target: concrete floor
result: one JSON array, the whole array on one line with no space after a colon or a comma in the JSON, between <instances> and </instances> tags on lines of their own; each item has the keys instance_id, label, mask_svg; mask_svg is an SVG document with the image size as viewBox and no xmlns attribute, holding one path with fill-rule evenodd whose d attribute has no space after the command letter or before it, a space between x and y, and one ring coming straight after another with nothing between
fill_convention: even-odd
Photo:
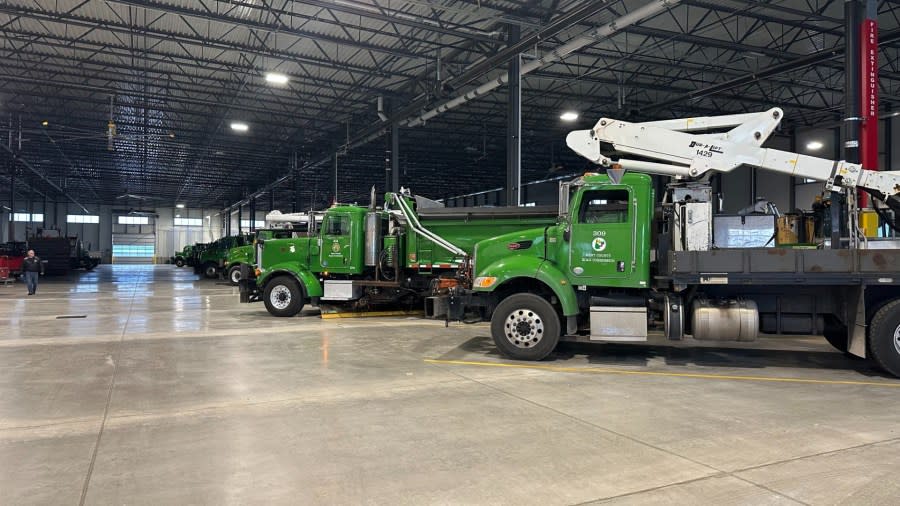
<instances>
[{"instance_id":1,"label":"concrete floor","mask_svg":"<svg viewBox=\"0 0 900 506\"><path fill-rule=\"evenodd\" d=\"M36 297L25 297L23 284L0 288L0 502L7 504L357 504L579 504L583 503L824 504L897 504L900 493L900 382L877 373L864 361L847 358L815 339L765 340L751 349L728 346L621 345L563 346L552 359L536 364L508 362L495 354L486 325L450 325L404 317L322 321L313 314L285 320L269 317L261 304L240 305L234 289L171 266L103 266L65 280L44 279Z\"/></svg>"}]
</instances>

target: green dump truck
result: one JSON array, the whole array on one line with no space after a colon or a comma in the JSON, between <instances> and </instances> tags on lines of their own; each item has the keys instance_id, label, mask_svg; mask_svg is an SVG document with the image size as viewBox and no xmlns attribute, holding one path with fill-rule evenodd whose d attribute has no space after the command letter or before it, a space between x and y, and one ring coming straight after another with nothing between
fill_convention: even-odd
<instances>
[{"instance_id":1,"label":"green dump truck","mask_svg":"<svg viewBox=\"0 0 900 506\"><path fill-rule=\"evenodd\" d=\"M453 286L468 279L473 249L478 242L499 235L524 229L548 226L556 222L556 208L444 208L427 199L398 194L387 194L385 208L344 205L334 206L325 212L320 226L298 233L293 238L257 240L256 271L242 282L242 300L246 302L262 300L270 313L276 316L294 316L307 303L321 300L334 304L351 304L357 307L420 299L424 295Z\"/></svg>"}]
</instances>

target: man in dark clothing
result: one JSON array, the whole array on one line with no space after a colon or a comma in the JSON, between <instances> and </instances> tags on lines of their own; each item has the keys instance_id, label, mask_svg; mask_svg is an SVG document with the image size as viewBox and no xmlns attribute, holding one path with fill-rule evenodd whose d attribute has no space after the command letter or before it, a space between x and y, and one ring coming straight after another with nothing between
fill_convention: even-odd
<instances>
[{"instance_id":1,"label":"man in dark clothing","mask_svg":"<svg viewBox=\"0 0 900 506\"><path fill-rule=\"evenodd\" d=\"M23 269L25 278L25 282L28 290L28 295L33 295L35 294L38 282L38 277L44 273L44 268L40 258L36 256L34 250L28 250L26 258L23 261Z\"/></svg>"}]
</instances>

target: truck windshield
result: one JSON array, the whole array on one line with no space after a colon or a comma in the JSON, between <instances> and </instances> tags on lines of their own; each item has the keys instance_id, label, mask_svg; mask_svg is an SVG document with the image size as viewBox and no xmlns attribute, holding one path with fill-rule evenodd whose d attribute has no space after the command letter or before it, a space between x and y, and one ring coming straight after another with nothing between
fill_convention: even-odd
<instances>
[{"instance_id":1,"label":"truck windshield","mask_svg":"<svg viewBox=\"0 0 900 506\"><path fill-rule=\"evenodd\" d=\"M590 224L615 223L623 223L628 221L628 190L590 190L583 193L581 206L579 212L579 222Z\"/></svg>"}]
</instances>

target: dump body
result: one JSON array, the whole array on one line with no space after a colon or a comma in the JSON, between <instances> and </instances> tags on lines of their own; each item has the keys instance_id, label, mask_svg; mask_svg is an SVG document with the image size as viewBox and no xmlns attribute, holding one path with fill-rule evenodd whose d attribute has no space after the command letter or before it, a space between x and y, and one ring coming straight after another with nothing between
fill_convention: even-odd
<instances>
[{"instance_id":1,"label":"dump body","mask_svg":"<svg viewBox=\"0 0 900 506\"><path fill-rule=\"evenodd\" d=\"M524 230L556 225L558 217L557 207L505 208L495 208L433 208L417 210L418 218L423 226L471 255L477 243L486 239ZM457 255L438 246L432 241L415 233L406 233L405 266L410 269L457 268L462 259Z\"/></svg>"}]
</instances>

